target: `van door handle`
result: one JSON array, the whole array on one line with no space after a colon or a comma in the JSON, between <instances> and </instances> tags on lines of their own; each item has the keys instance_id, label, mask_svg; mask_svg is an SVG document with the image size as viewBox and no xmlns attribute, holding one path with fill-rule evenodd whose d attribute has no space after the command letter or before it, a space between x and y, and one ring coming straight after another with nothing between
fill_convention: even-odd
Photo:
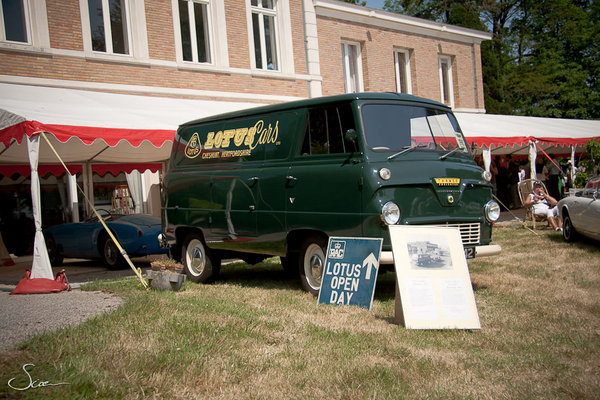
<instances>
[{"instance_id":1,"label":"van door handle","mask_svg":"<svg viewBox=\"0 0 600 400\"><path fill-rule=\"evenodd\" d=\"M256 184L256 183L259 179L260 178L255 176L253 177L252 177L247 180L250 187L251 186L252 186Z\"/></svg>"},{"instance_id":2,"label":"van door handle","mask_svg":"<svg viewBox=\"0 0 600 400\"><path fill-rule=\"evenodd\" d=\"M294 186L298 179L296 177L289 175L287 176L286 177L286 184L289 186Z\"/></svg>"}]
</instances>

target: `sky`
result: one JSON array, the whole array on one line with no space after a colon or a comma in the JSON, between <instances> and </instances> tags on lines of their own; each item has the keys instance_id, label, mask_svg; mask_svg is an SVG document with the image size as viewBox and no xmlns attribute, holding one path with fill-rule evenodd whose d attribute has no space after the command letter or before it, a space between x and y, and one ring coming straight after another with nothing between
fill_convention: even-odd
<instances>
[{"instance_id":1,"label":"sky","mask_svg":"<svg viewBox=\"0 0 600 400\"><path fill-rule=\"evenodd\" d=\"M384 4L385 0L367 0L367 7L373 8L382 9Z\"/></svg>"}]
</instances>

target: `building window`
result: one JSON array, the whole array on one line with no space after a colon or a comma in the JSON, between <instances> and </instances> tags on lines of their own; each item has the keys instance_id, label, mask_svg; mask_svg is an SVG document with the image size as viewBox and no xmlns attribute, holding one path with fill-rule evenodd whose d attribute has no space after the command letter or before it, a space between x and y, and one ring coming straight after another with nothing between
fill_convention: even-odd
<instances>
[{"instance_id":1,"label":"building window","mask_svg":"<svg viewBox=\"0 0 600 400\"><path fill-rule=\"evenodd\" d=\"M208 1L192 0L178 0L179 16L179 23L181 35L182 51L183 60L188 61L202 63L211 63L209 19Z\"/></svg>"},{"instance_id":2,"label":"building window","mask_svg":"<svg viewBox=\"0 0 600 400\"><path fill-rule=\"evenodd\" d=\"M356 43L342 43L343 70L345 86L345 93L353 93L363 91L362 74L362 62L361 58L360 45Z\"/></svg>"},{"instance_id":3,"label":"building window","mask_svg":"<svg viewBox=\"0 0 600 400\"><path fill-rule=\"evenodd\" d=\"M130 40L127 4L127 0L88 0L88 5L92 50L112 54L130 54Z\"/></svg>"},{"instance_id":4,"label":"building window","mask_svg":"<svg viewBox=\"0 0 600 400\"><path fill-rule=\"evenodd\" d=\"M276 0L251 0L251 10L254 56L254 65L256 69L279 70L277 36L277 17Z\"/></svg>"},{"instance_id":5,"label":"building window","mask_svg":"<svg viewBox=\"0 0 600 400\"><path fill-rule=\"evenodd\" d=\"M0 13L2 17L0 21L0 40L24 43L30 43L29 32L29 17L27 11L27 0L2 0L0 4Z\"/></svg>"},{"instance_id":6,"label":"building window","mask_svg":"<svg viewBox=\"0 0 600 400\"><path fill-rule=\"evenodd\" d=\"M394 53L395 73L396 79L396 91L399 93L412 94L412 88L410 70L410 54L408 50L396 50Z\"/></svg>"},{"instance_id":7,"label":"building window","mask_svg":"<svg viewBox=\"0 0 600 400\"><path fill-rule=\"evenodd\" d=\"M444 104L454 107L454 101L452 71L452 63L450 57L440 57L439 62L440 85L441 89L441 99Z\"/></svg>"}]
</instances>

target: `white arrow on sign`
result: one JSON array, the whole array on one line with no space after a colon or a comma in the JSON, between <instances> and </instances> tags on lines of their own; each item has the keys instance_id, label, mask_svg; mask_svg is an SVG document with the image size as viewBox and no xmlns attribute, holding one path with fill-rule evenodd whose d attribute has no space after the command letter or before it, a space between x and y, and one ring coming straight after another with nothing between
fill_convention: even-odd
<instances>
[{"instance_id":1,"label":"white arrow on sign","mask_svg":"<svg viewBox=\"0 0 600 400\"><path fill-rule=\"evenodd\" d=\"M373 253L370 253L363 262L362 266L363 268L367 267L367 272L365 278L370 281L372 267L373 268L377 269L377 260Z\"/></svg>"}]
</instances>

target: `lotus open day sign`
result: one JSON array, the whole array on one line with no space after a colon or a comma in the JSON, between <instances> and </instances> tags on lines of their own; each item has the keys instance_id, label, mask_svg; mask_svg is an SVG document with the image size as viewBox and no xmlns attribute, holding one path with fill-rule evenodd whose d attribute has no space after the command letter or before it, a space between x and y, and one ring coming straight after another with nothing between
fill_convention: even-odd
<instances>
[{"instance_id":1,"label":"lotus open day sign","mask_svg":"<svg viewBox=\"0 0 600 400\"><path fill-rule=\"evenodd\" d=\"M370 309L372 304L379 266L379 262L383 238L359 238L331 237L329 240L319 296L318 303L342 305L355 305Z\"/></svg>"}]
</instances>

